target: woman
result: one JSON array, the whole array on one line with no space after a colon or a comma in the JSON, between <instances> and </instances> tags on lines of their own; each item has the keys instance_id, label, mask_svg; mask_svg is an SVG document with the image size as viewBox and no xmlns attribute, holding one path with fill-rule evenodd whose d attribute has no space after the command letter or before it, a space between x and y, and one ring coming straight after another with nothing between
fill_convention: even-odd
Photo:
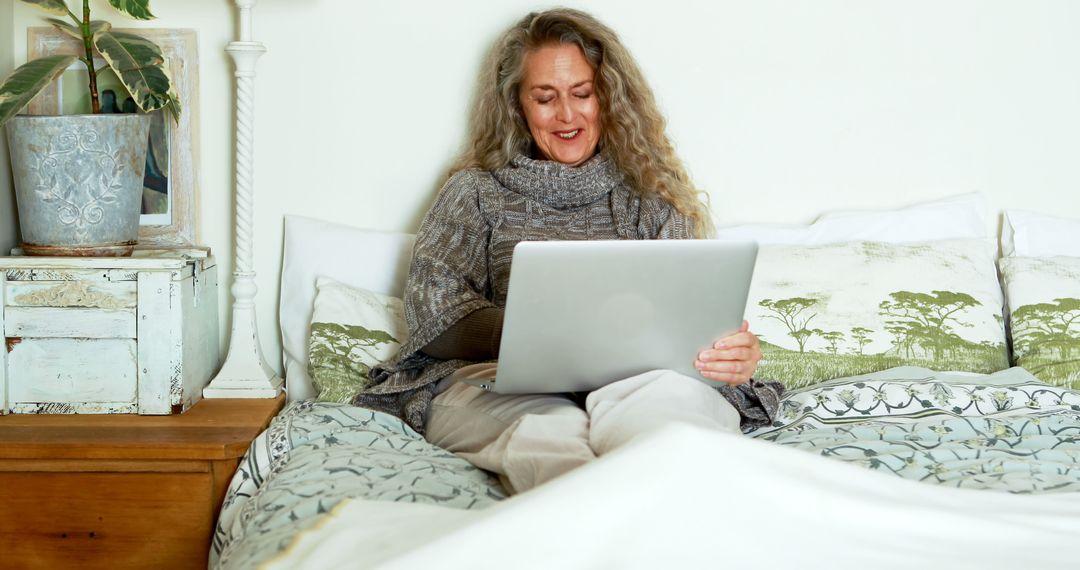
<instances>
[{"instance_id":1,"label":"woman","mask_svg":"<svg viewBox=\"0 0 1080 570\"><path fill-rule=\"evenodd\" d=\"M677 419L717 429L737 430L742 419L762 421L774 410L780 387L749 381L761 356L757 338L744 327L697 355L688 354L703 377L725 387L720 392L706 383L669 371L657 371L616 382L588 395L582 408L570 394L498 395L457 381L494 375L513 246L521 240L584 239L676 239L704 237L711 228L708 213L665 134L665 123L636 64L613 32L586 13L561 9L528 15L502 36L485 67L472 119L469 146L457 163L418 232L405 298L410 337L395 362L371 371L376 384L357 398L357 403L398 413L435 443L499 475L511 492L521 492L580 465L665 421Z\"/></svg>"}]
</instances>

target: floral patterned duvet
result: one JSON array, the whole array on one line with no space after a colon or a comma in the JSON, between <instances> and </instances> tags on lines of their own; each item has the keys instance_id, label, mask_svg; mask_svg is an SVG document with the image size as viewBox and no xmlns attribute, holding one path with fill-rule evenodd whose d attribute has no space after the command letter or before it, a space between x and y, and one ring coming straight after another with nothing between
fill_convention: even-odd
<instances>
[{"instance_id":1,"label":"floral patterned duvet","mask_svg":"<svg viewBox=\"0 0 1080 570\"><path fill-rule=\"evenodd\" d=\"M464 509L484 508L506 497L503 488L492 476L454 455L431 444L396 417L349 405L303 401L287 405L266 431L253 441L231 482L219 518L211 549L210 567L251 569L285 549L299 531L311 527L343 499L357 497L379 501L425 503Z\"/></svg>"},{"instance_id":2,"label":"floral patterned duvet","mask_svg":"<svg viewBox=\"0 0 1080 570\"><path fill-rule=\"evenodd\" d=\"M1019 367L988 375L943 373L915 367L900 367L876 373L835 380L787 393L775 423L747 435L911 479L950 486L1024 493L1080 491L1080 393L1044 384ZM232 482L220 515L211 551L211 567L251 568L285 550L298 532L311 527L345 498L434 504L463 509L487 508L506 496L496 479L452 454L430 444L396 417L347 405L306 401L290 404L252 444Z\"/></svg>"},{"instance_id":3,"label":"floral patterned duvet","mask_svg":"<svg viewBox=\"0 0 1080 570\"><path fill-rule=\"evenodd\" d=\"M777 420L771 426L751 432L751 436L911 479L950 486L1027 493L1080 491L1080 393L1040 382L1020 367L988 375L948 374L915 367L899 367L876 373L835 380L789 393L783 401Z\"/></svg>"}]
</instances>

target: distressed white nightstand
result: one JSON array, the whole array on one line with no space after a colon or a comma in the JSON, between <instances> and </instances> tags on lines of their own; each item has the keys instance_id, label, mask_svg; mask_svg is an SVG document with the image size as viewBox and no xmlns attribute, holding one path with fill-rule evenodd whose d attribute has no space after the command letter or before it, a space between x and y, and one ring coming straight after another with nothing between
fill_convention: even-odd
<instances>
[{"instance_id":1,"label":"distressed white nightstand","mask_svg":"<svg viewBox=\"0 0 1080 570\"><path fill-rule=\"evenodd\" d=\"M201 398L201 391L219 367L217 281L216 262L205 247L180 249L138 249L131 258L20 257L0 257L0 323L6 342L0 374L0 413L74 413L179 414Z\"/></svg>"}]
</instances>

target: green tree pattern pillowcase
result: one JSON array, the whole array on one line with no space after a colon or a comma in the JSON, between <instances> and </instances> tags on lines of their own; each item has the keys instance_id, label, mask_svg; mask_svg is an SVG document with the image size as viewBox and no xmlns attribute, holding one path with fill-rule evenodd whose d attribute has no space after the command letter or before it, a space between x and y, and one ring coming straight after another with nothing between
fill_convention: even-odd
<instances>
[{"instance_id":1,"label":"green tree pattern pillowcase","mask_svg":"<svg viewBox=\"0 0 1080 570\"><path fill-rule=\"evenodd\" d=\"M1042 381L1058 386L1080 389L1080 257L1006 257L999 261L1008 303L1014 363L1025 368Z\"/></svg>"},{"instance_id":2,"label":"green tree pattern pillowcase","mask_svg":"<svg viewBox=\"0 0 1080 570\"><path fill-rule=\"evenodd\" d=\"M814 246L761 246L744 316L761 341L763 357L755 377L765 380L778 380L793 389L836 378L868 373L903 365L921 366L929 369L991 373L1008 367L1002 311L1002 298L990 245L984 240L948 240L905 244L852 242Z\"/></svg>"},{"instance_id":3,"label":"green tree pattern pillowcase","mask_svg":"<svg viewBox=\"0 0 1080 570\"><path fill-rule=\"evenodd\" d=\"M317 292L314 304L309 343L309 373L319 401L348 403L354 395L369 385L368 372L371 367L393 357L407 337L407 326L404 319L403 303L400 299L345 285L321 276L317 281Z\"/></svg>"}]
</instances>

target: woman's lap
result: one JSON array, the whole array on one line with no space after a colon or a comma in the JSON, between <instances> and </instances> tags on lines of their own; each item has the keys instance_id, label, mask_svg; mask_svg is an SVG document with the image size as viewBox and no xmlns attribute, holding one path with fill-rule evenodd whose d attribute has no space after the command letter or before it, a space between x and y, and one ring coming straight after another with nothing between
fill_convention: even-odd
<instances>
[{"instance_id":1,"label":"woman's lap","mask_svg":"<svg viewBox=\"0 0 1080 570\"><path fill-rule=\"evenodd\" d=\"M568 396L560 394L507 395L494 393L460 382L452 382L433 400L426 429L428 440L471 461L479 467L504 475L515 491L523 491L621 446L632 439L672 421L682 421L709 428L730 431L738 431L739 414L717 391L702 382L671 371L659 370L649 372L610 384L590 394L584 411ZM458 378L494 373L494 365L487 369L465 371Z\"/></svg>"}]
</instances>

